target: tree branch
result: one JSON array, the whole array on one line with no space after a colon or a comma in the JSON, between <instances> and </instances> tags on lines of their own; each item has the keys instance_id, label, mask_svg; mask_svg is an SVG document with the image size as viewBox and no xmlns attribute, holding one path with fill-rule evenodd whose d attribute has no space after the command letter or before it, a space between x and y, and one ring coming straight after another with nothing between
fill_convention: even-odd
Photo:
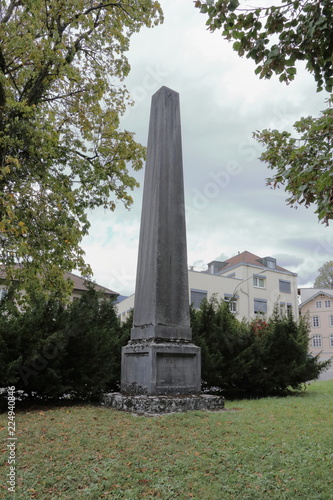
<instances>
[{"instance_id":1,"label":"tree branch","mask_svg":"<svg viewBox=\"0 0 333 500\"><path fill-rule=\"evenodd\" d=\"M17 8L18 6L23 4L21 0L11 0L10 4L5 15L1 21L1 24L4 24L8 22L16 6Z\"/></svg>"},{"instance_id":2,"label":"tree branch","mask_svg":"<svg viewBox=\"0 0 333 500\"><path fill-rule=\"evenodd\" d=\"M79 156L88 161L90 162L88 163L92 163L92 161L98 157L97 153L96 155L92 157L79 152L80 151L74 151L74 153L75 153Z\"/></svg>"},{"instance_id":3,"label":"tree branch","mask_svg":"<svg viewBox=\"0 0 333 500\"><path fill-rule=\"evenodd\" d=\"M84 92L84 88L81 88L81 89L63 94L58 95L51 97L44 96L46 97L44 98L42 98L40 102L52 102L60 99L64 99L81 93Z\"/></svg>"}]
</instances>

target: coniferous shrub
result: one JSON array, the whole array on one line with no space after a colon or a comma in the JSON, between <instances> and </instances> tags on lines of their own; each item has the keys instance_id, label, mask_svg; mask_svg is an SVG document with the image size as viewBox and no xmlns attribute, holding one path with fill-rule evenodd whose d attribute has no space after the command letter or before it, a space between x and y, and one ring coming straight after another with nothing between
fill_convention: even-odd
<instances>
[{"instance_id":1,"label":"coniferous shrub","mask_svg":"<svg viewBox=\"0 0 333 500\"><path fill-rule=\"evenodd\" d=\"M214 295L209 301L205 299L201 304L199 311L192 311L192 320L193 340L201 349L202 378L204 390L211 387L223 388L224 391L228 387L232 388L239 385L239 378L245 378L255 359L251 355L251 344L248 330L233 315L230 311L228 304L223 301L219 302Z\"/></svg>"},{"instance_id":2,"label":"coniferous shrub","mask_svg":"<svg viewBox=\"0 0 333 500\"><path fill-rule=\"evenodd\" d=\"M0 373L1 387L14 385L17 390L21 390L30 396L46 399L57 399L65 394L75 399L86 400L96 399L101 392L119 388L121 359L121 347L126 344L129 337L128 325L122 326L117 316L113 303L91 288L82 297L66 307L53 297L35 297L25 310L21 310L12 302L8 300L2 301L0 305Z\"/></svg>"},{"instance_id":3,"label":"coniferous shrub","mask_svg":"<svg viewBox=\"0 0 333 500\"><path fill-rule=\"evenodd\" d=\"M31 396L34 392L41 396L50 395L59 396L65 388L62 384L61 367L66 343L64 338L63 329L66 322L67 313L63 305L55 299L42 297L34 297L33 302L22 311L10 300L2 301L0 309L0 342L3 348L0 355L0 378L4 386L14 385L17 390L22 390Z\"/></svg>"},{"instance_id":4,"label":"coniferous shrub","mask_svg":"<svg viewBox=\"0 0 333 500\"><path fill-rule=\"evenodd\" d=\"M68 339L64 364L64 374L69 392L74 394L81 399L96 399L104 390L119 390L121 363L121 347L127 343L129 336L125 326L121 325L116 313L114 305L107 299L101 297L94 289L90 289L78 300L73 303L70 309L69 320L65 328L65 332Z\"/></svg>"},{"instance_id":5,"label":"coniferous shrub","mask_svg":"<svg viewBox=\"0 0 333 500\"><path fill-rule=\"evenodd\" d=\"M58 398L66 394L78 399L91 400L97 398L101 392L119 389L121 362L121 348L129 340L132 317L121 326L112 302L105 299L92 288L66 308L55 298L35 297L29 308L20 311L10 299L0 302L0 378L2 387L13 385L29 394L44 398ZM318 378L331 361L321 362L318 356L313 357L308 355L309 326L305 317L296 322L292 317L280 316L277 309L267 321L261 317L249 323L238 321L230 311L228 304L213 297L203 302L199 310L191 309L191 322L194 342L201 347L203 388L222 391L226 397L256 397L285 393L290 389L299 389L304 382Z\"/></svg>"},{"instance_id":6,"label":"coniferous shrub","mask_svg":"<svg viewBox=\"0 0 333 500\"><path fill-rule=\"evenodd\" d=\"M228 398L259 397L286 393L289 389L299 389L305 382L318 378L320 374L328 365L329 361L321 362L318 356L310 357L308 353L309 337L309 326L304 318L297 322L292 317L280 316L276 307L271 318L267 321L262 317L250 322L239 322L230 311L227 303L213 297L208 301L204 299L199 310L191 309L191 322L194 342L201 347L202 359L202 374L203 388L211 390L220 390Z\"/></svg>"},{"instance_id":7,"label":"coniferous shrub","mask_svg":"<svg viewBox=\"0 0 333 500\"><path fill-rule=\"evenodd\" d=\"M265 367L265 392L272 394L285 392L289 388L298 389L306 382L312 380L317 379L322 371L329 365L329 362L321 362L318 355L313 357L309 355L309 324L306 318L301 317L297 322L292 315L280 316L277 305L274 309L273 315L269 318L266 332L262 337L263 347L263 363Z\"/></svg>"}]
</instances>

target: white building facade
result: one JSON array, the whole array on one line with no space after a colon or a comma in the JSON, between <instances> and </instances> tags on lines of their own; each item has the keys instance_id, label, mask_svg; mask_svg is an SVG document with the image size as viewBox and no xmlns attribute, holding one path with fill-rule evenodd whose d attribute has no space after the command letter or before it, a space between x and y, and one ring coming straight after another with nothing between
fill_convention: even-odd
<instances>
[{"instance_id":1,"label":"white building facade","mask_svg":"<svg viewBox=\"0 0 333 500\"><path fill-rule=\"evenodd\" d=\"M201 301L205 298L209 299L215 293L218 299L222 299L229 302L231 310L240 321L244 318L248 320L254 319L259 315L268 317L272 314L275 304L278 304L279 309L282 314L293 314L296 319L298 315L297 275L279 266L274 258L268 257L261 258L249 252L245 251L225 261L213 261L209 263L207 271L199 272L192 270L188 270L189 290L189 301L195 308L199 308ZM124 321L135 304L135 296L133 295L117 304L119 317Z\"/></svg>"}]
</instances>

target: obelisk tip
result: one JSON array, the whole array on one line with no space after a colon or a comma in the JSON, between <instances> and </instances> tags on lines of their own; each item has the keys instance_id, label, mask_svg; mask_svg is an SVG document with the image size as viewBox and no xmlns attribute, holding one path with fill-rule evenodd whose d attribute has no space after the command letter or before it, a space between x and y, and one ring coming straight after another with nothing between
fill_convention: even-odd
<instances>
[{"instance_id":1,"label":"obelisk tip","mask_svg":"<svg viewBox=\"0 0 333 500\"><path fill-rule=\"evenodd\" d=\"M153 97L159 94L177 95L178 97L179 93L173 90L166 86L162 86L153 96Z\"/></svg>"}]
</instances>

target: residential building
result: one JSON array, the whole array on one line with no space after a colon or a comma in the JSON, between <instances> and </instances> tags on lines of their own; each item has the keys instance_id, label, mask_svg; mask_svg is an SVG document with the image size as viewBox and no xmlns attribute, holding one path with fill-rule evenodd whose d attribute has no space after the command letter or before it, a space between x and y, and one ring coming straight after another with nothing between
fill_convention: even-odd
<instances>
[{"instance_id":1,"label":"residential building","mask_svg":"<svg viewBox=\"0 0 333 500\"><path fill-rule=\"evenodd\" d=\"M87 279L83 278L72 273L65 273L65 278L69 278L73 283L72 300L78 299L87 289ZM97 291L103 292L104 296L113 300L116 300L119 294L112 290L92 282L91 282L94 286ZM7 292L6 290L6 286L4 282L5 275L3 269L0 272L0 300L5 296Z\"/></svg>"},{"instance_id":2,"label":"residential building","mask_svg":"<svg viewBox=\"0 0 333 500\"><path fill-rule=\"evenodd\" d=\"M309 316L310 326L310 343L309 350L311 354L315 355L320 354L320 359L325 360L333 356L333 289L300 288L299 293L301 302L299 307L301 316Z\"/></svg>"},{"instance_id":3,"label":"residential building","mask_svg":"<svg viewBox=\"0 0 333 500\"><path fill-rule=\"evenodd\" d=\"M118 316L122 322L126 321L130 313L134 308L135 294L132 294L123 300L117 303L116 305L118 312Z\"/></svg>"},{"instance_id":4,"label":"residential building","mask_svg":"<svg viewBox=\"0 0 333 500\"><path fill-rule=\"evenodd\" d=\"M272 314L275 304L278 304L279 309L282 314L292 314L298 318L297 275L278 265L275 258L269 257L260 257L249 252L245 251L225 261L213 261L209 263L206 271L199 272L192 269L188 270L189 288L189 301L195 308L199 308L201 301L205 298L209 299L215 293L218 299L222 299L229 302L231 311L241 320L244 318L249 320L261 315L268 316ZM118 304L118 313L122 320L126 319L130 309L134 307L135 297L133 295Z\"/></svg>"},{"instance_id":5,"label":"residential building","mask_svg":"<svg viewBox=\"0 0 333 500\"><path fill-rule=\"evenodd\" d=\"M72 273L66 273L65 276L66 278L70 278L73 283L72 300L80 298L83 293L87 290L87 281L83 278ZM93 282L91 282L94 286L95 290L103 293L105 297L114 300L116 300L119 294L112 290Z\"/></svg>"}]
</instances>

